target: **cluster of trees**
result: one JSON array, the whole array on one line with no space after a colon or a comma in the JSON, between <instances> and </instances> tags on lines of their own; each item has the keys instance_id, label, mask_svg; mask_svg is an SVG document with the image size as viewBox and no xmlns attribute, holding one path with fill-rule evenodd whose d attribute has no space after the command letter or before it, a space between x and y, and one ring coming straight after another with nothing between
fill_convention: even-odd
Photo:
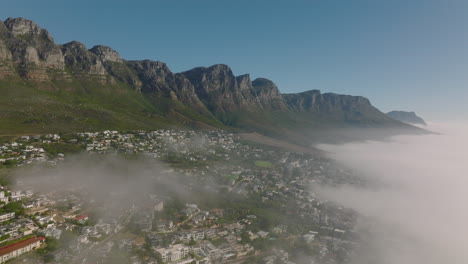
<instances>
[{"instance_id":1,"label":"cluster of trees","mask_svg":"<svg viewBox=\"0 0 468 264\"><path fill-rule=\"evenodd\" d=\"M25 210L23 206L20 202L19 202L14 201L7 204L0 208L0 214L2 214L14 212L16 216L21 216L25 214Z\"/></svg>"},{"instance_id":2,"label":"cluster of trees","mask_svg":"<svg viewBox=\"0 0 468 264\"><path fill-rule=\"evenodd\" d=\"M85 145L81 144L77 144L57 143L53 143L51 144L42 144L41 146L51 157L55 157L60 153L78 153L84 150L85 149Z\"/></svg>"}]
</instances>

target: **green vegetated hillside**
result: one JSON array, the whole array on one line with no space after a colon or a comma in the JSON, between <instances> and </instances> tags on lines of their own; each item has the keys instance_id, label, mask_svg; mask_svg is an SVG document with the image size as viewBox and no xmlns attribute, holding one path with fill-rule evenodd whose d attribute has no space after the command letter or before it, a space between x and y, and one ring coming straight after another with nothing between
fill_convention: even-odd
<instances>
[{"instance_id":1,"label":"green vegetated hillside","mask_svg":"<svg viewBox=\"0 0 468 264\"><path fill-rule=\"evenodd\" d=\"M90 82L80 84L87 88L80 91L45 91L38 89L35 83L8 82L2 81L0 85L1 92L0 103L0 134L5 135L60 132L92 131L109 129L122 130L145 130L181 126L199 128L222 128L221 123L213 119L203 117L187 107L163 98L151 98L135 91L123 84L106 85ZM65 88L69 84L57 83Z\"/></svg>"},{"instance_id":2,"label":"green vegetated hillside","mask_svg":"<svg viewBox=\"0 0 468 264\"><path fill-rule=\"evenodd\" d=\"M61 45L56 44L50 34L32 21L21 18L10 18L0 24L0 135L10 135L61 132L91 131L108 129L119 130L148 130L168 127L214 129L229 129L236 132L256 132L271 136L290 139L297 142L325 140L336 138L359 139L363 134L348 132L357 129L376 132L391 131L420 134L422 130L393 119L378 110L365 97L331 94L314 90L296 94L281 94L278 88L272 81L262 78L251 80L248 74L236 76L227 65L220 64L209 67L200 67L181 73L172 73L165 63L150 60L132 61L123 60L115 50L105 46L98 46L88 49L81 43L75 41Z\"/></svg>"}]
</instances>

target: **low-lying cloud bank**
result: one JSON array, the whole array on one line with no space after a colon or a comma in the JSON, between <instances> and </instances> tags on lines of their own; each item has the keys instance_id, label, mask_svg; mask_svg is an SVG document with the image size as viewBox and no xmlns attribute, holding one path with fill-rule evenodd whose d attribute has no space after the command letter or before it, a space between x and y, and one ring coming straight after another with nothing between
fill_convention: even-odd
<instances>
[{"instance_id":1,"label":"low-lying cloud bank","mask_svg":"<svg viewBox=\"0 0 468 264\"><path fill-rule=\"evenodd\" d=\"M40 165L17 170L14 178L25 187L30 188L39 193L62 192L75 192L84 197L87 203L92 201L102 208L100 214L112 216L132 207L136 206L141 208L153 204L148 198L152 195L166 196L171 194L181 199L192 194L185 188L176 174L164 163L151 158L139 157L127 157L123 155L92 155L85 153L68 157L65 161L53 167Z\"/></svg>"},{"instance_id":2,"label":"low-lying cloud bank","mask_svg":"<svg viewBox=\"0 0 468 264\"><path fill-rule=\"evenodd\" d=\"M360 228L371 232L366 242L356 253L354 263L423 264L464 264L468 262L468 124L430 124L428 129L441 133L440 135L407 136L394 137L390 142L377 142L353 143L341 145L320 145L319 147L328 152L330 157L350 168L362 174L370 180L382 183L384 187L372 190L348 186L338 188L321 188L319 195L326 199L331 200L356 210L363 216Z\"/></svg>"}]
</instances>

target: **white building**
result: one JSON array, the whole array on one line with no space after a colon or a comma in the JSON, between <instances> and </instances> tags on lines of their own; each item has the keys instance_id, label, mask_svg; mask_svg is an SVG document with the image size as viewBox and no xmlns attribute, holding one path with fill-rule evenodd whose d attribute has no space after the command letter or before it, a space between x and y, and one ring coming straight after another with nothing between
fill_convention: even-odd
<instances>
[{"instance_id":1,"label":"white building","mask_svg":"<svg viewBox=\"0 0 468 264\"><path fill-rule=\"evenodd\" d=\"M48 227L47 229L43 230L42 234L43 233L46 237L53 237L57 239L60 239L62 232L61 230L54 227Z\"/></svg>"},{"instance_id":2,"label":"white building","mask_svg":"<svg viewBox=\"0 0 468 264\"><path fill-rule=\"evenodd\" d=\"M13 212L9 213L8 213L1 215L0 216L0 222L2 222L10 220L14 218L15 218L15 213Z\"/></svg>"},{"instance_id":3,"label":"white building","mask_svg":"<svg viewBox=\"0 0 468 264\"><path fill-rule=\"evenodd\" d=\"M309 231L309 233L303 235L303 239L308 243L312 242L312 240L313 242L315 238L318 233L319 232Z\"/></svg>"},{"instance_id":4,"label":"white building","mask_svg":"<svg viewBox=\"0 0 468 264\"><path fill-rule=\"evenodd\" d=\"M186 257L189 253L189 248L181 244L177 244L169 248L156 249L161 255L164 262L170 262L179 260Z\"/></svg>"},{"instance_id":5,"label":"white building","mask_svg":"<svg viewBox=\"0 0 468 264\"><path fill-rule=\"evenodd\" d=\"M8 203L8 197L6 197L4 191L0 191L0 202Z\"/></svg>"},{"instance_id":6,"label":"white building","mask_svg":"<svg viewBox=\"0 0 468 264\"><path fill-rule=\"evenodd\" d=\"M22 199L24 196L25 198L25 194L24 194L20 191L11 191L11 197L10 197L12 201L18 201Z\"/></svg>"},{"instance_id":7,"label":"white building","mask_svg":"<svg viewBox=\"0 0 468 264\"><path fill-rule=\"evenodd\" d=\"M154 207L155 211L160 212L164 209L164 202L161 200L157 200L155 201L155 205Z\"/></svg>"}]
</instances>

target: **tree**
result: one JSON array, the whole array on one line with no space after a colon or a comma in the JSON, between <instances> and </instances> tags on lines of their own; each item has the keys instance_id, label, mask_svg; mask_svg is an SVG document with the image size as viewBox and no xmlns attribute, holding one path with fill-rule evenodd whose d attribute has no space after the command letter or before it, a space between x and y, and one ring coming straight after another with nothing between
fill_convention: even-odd
<instances>
[{"instance_id":1,"label":"tree","mask_svg":"<svg viewBox=\"0 0 468 264\"><path fill-rule=\"evenodd\" d=\"M192 246L196 244L196 243L192 237L189 243L189 246Z\"/></svg>"},{"instance_id":2,"label":"tree","mask_svg":"<svg viewBox=\"0 0 468 264\"><path fill-rule=\"evenodd\" d=\"M154 256L158 264L164 264L164 262L162 256L159 252L156 251Z\"/></svg>"},{"instance_id":3,"label":"tree","mask_svg":"<svg viewBox=\"0 0 468 264\"><path fill-rule=\"evenodd\" d=\"M3 165L4 165L8 168L15 166L18 162L15 160L8 160L4 162Z\"/></svg>"},{"instance_id":4,"label":"tree","mask_svg":"<svg viewBox=\"0 0 468 264\"><path fill-rule=\"evenodd\" d=\"M14 212L16 216L24 215L25 214L25 210L21 203L14 201L5 205L2 209L6 212Z\"/></svg>"},{"instance_id":5,"label":"tree","mask_svg":"<svg viewBox=\"0 0 468 264\"><path fill-rule=\"evenodd\" d=\"M247 232L243 232L241 235L241 243L244 244L250 243L251 241L249 234Z\"/></svg>"},{"instance_id":6,"label":"tree","mask_svg":"<svg viewBox=\"0 0 468 264\"><path fill-rule=\"evenodd\" d=\"M5 176L0 176L0 185L2 186L6 186L10 184L9 178L8 180Z\"/></svg>"}]
</instances>

